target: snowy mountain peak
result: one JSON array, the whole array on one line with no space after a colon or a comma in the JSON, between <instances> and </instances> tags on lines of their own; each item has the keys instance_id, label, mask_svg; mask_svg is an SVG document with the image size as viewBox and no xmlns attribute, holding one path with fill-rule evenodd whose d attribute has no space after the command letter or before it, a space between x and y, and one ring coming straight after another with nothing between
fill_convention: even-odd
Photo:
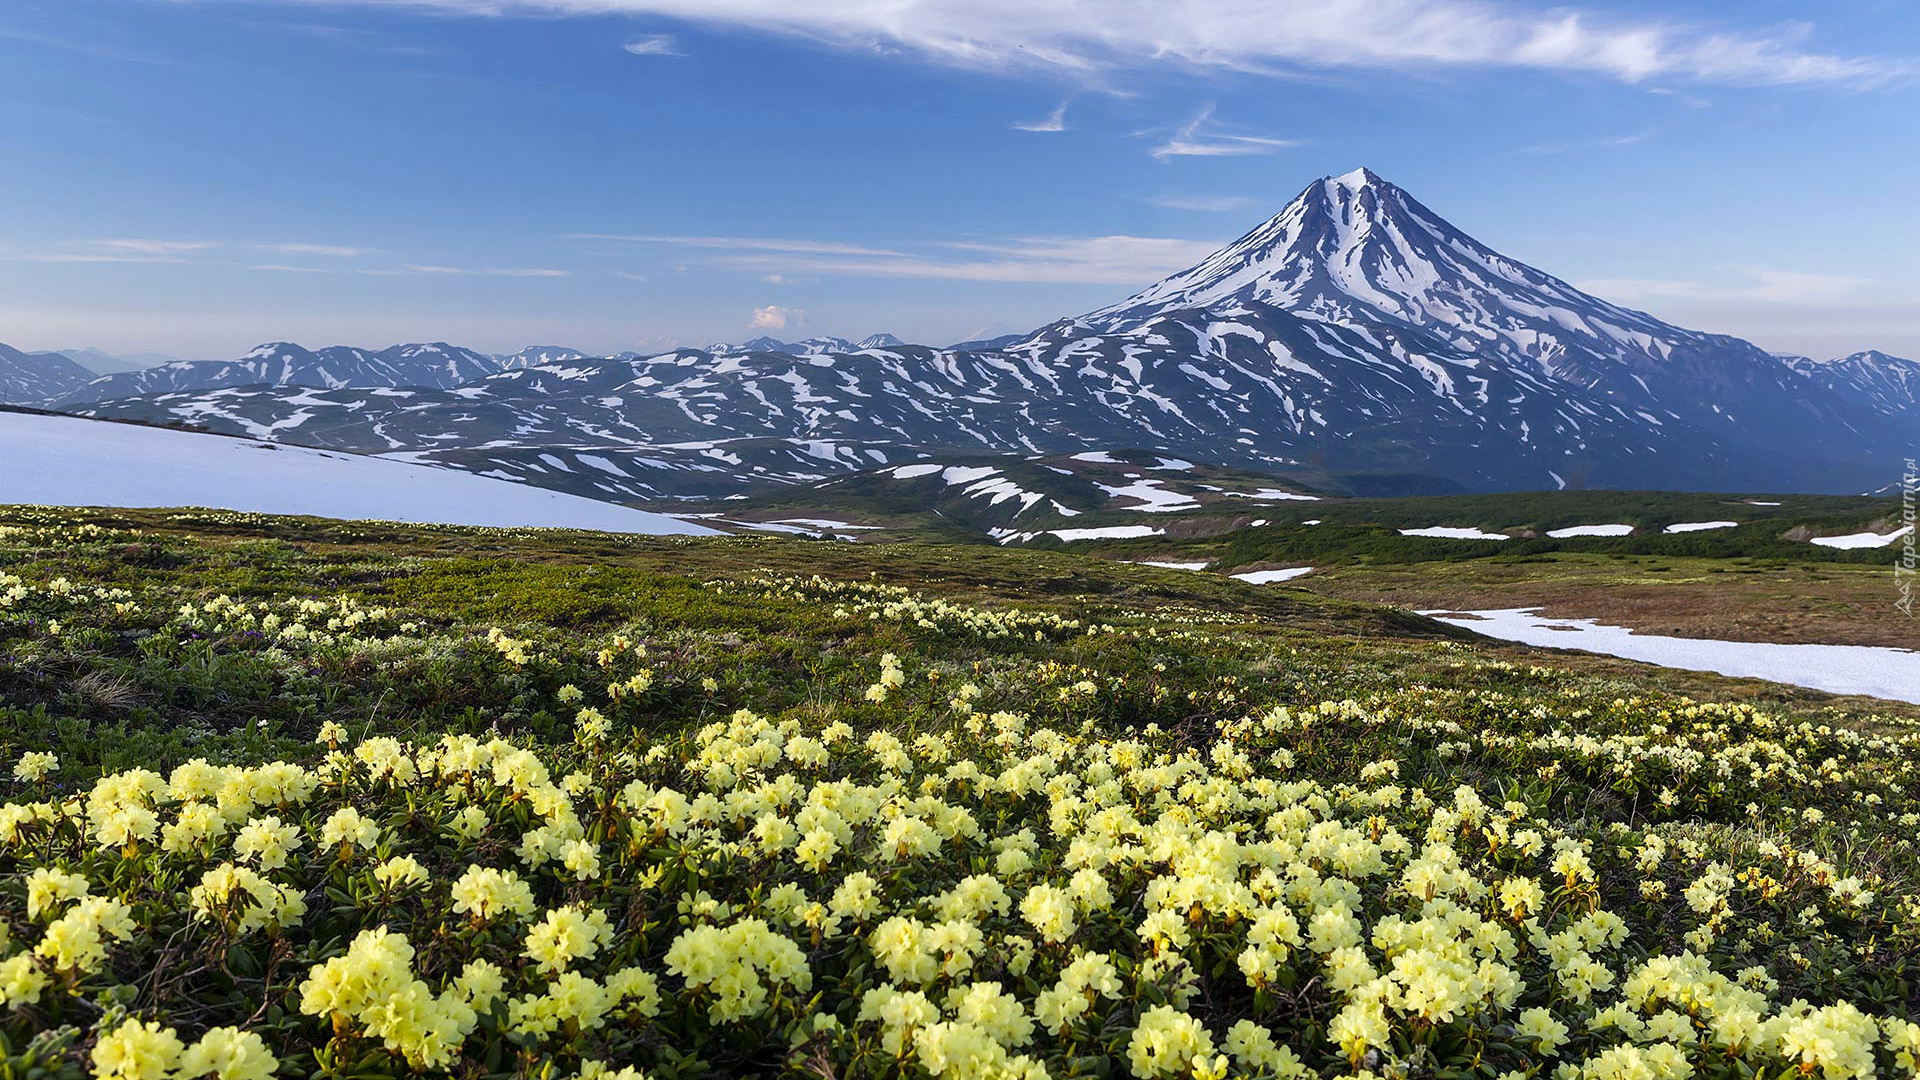
<instances>
[{"instance_id":1,"label":"snowy mountain peak","mask_svg":"<svg viewBox=\"0 0 1920 1080\"><path fill-rule=\"evenodd\" d=\"M1573 378L1590 385L1601 377L1586 358L1607 357L1614 367L1633 369L1668 363L1677 348L1705 347L1711 339L1584 293L1568 283L1504 255L1447 222L1404 190L1364 168L1311 183L1277 214L1192 268L1175 274L1115 305L1084 315L1076 324L1103 333L1142 333L1154 322L1201 309L1222 320L1277 310L1299 320L1368 326L1375 335L1419 333L1433 346L1461 355L1503 354L1549 376ZM1749 347L1760 363L1772 367L1772 359Z\"/></svg>"},{"instance_id":2,"label":"snowy mountain peak","mask_svg":"<svg viewBox=\"0 0 1920 1080\"><path fill-rule=\"evenodd\" d=\"M280 341L260 344L238 359L242 362L254 360L270 360L278 358L301 357L310 355L308 349L291 342Z\"/></svg>"},{"instance_id":3,"label":"snowy mountain peak","mask_svg":"<svg viewBox=\"0 0 1920 1080\"><path fill-rule=\"evenodd\" d=\"M1850 364L1892 365L1896 366L1913 365L1915 361L1873 349L1868 349L1829 361L1829 363Z\"/></svg>"},{"instance_id":4,"label":"snowy mountain peak","mask_svg":"<svg viewBox=\"0 0 1920 1080\"><path fill-rule=\"evenodd\" d=\"M1335 188L1350 192L1356 192L1364 188L1384 185L1388 186L1384 180L1367 168L1361 167L1341 175L1327 178L1322 181L1331 190Z\"/></svg>"}]
</instances>

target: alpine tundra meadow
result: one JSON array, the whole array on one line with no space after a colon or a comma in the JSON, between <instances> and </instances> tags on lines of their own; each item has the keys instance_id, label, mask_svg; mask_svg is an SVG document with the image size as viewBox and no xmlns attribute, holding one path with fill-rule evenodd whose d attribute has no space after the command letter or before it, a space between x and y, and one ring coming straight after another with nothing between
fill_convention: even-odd
<instances>
[{"instance_id":1,"label":"alpine tundra meadow","mask_svg":"<svg viewBox=\"0 0 1920 1080\"><path fill-rule=\"evenodd\" d=\"M1394 0L21 0L1 6L0 352L0 1080L1872 1080L1920 1076L1920 628L1912 609L1920 426L1919 10L1878 1Z\"/></svg>"}]
</instances>

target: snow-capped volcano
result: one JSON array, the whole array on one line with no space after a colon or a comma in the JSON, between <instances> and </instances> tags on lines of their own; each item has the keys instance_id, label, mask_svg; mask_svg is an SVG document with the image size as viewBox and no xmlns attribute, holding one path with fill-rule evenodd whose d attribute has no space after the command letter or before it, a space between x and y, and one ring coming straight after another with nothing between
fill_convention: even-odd
<instances>
[{"instance_id":1,"label":"snow-capped volcano","mask_svg":"<svg viewBox=\"0 0 1920 1080\"><path fill-rule=\"evenodd\" d=\"M1421 329L1463 355L1497 354L1530 360L1542 374L1585 385L1609 379L1616 367L1665 368L1682 351L1735 347L1764 371L1771 356L1737 339L1685 330L1586 293L1560 279L1497 252L1447 222L1397 186L1364 168L1312 183L1275 216L1193 268L1174 275L1125 300L1082 317L1081 322L1103 333L1119 333L1190 308L1226 312L1262 307L1284 309L1301 317L1345 324L1396 323Z\"/></svg>"},{"instance_id":2,"label":"snow-capped volcano","mask_svg":"<svg viewBox=\"0 0 1920 1080\"><path fill-rule=\"evenodd\" d=\"M1312 182L1272 218L1198 264L1113 305L1049 326L1006 349L1045 364L1082 358L1077 376L1108 379L1137 401L1156 401L1165 426L1217 426L1225 419L1255 446L1276 439L1255 418L1273 413L1286 429L1277 436L1309 454L1402 469L1423 461L1475 487L1580 482L1609 486L1714 486L1771 478L1775 485L1839 487L1858 446L1892 436L1884 417L1827 394L1750 342L1678 327L1596 297L1482 244L1370 170ZM1192 403L1206 419L1191 418L1181 391L1197 379L1215 393ZM1795 446L1782 452L1779 433L1794 432Z\"/></svg>"},{"instance_id":3,"label":"snow-capped volcano","mask_svg":"<svg viewBox=\"0 0 1920 1080\"><path fill-rule=\"evenodd\" d=\"M1083 322L1106 333L1120 332L1178 311L1199 308L1224 310L1258 303L1336 321L1386 316L1432 331L1455 347L1470 352L1493 343L1535 358L1546 373L1556 373L1555 363L1574 343L1621 354L1665 352L1657 339L1676 330L1652 317L1599 300L1554 277L1500 254L1452 226L1398 187L1365 168L1312 183L1275 216L1194 267L1163 280L1132 297L1083 317Z\"/></svg>"}]
</instances>

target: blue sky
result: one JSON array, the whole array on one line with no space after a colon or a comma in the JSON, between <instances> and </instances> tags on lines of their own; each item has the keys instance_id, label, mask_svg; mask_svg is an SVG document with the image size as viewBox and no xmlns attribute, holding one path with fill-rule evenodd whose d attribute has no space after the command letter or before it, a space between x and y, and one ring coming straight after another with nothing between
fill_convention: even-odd
<instances>
[{"instance_id":1,"label":"blue sky","mask_svg":"<svg viewBox=\"0 0 1920 1080\"><path fill-rule=\"evenodd\" d=\"M231 357L266 339L381 346L402 340L448 340L498 352L540 342L604 351L748 337L889 332L934 343L1034 326L1110 302L1234 239L1318 177L1368 165L1486 243L1594 291L1684 325L1745 336L1771 349L1829 355L1870 347L1920 356L1920 7L1904 1L1595 2L1569 7L1458 0L224 0L12 0L0 8L0 147L9 198L0 201L0 340L31 349L73 346Z\"/></svg>"}]
</instances>

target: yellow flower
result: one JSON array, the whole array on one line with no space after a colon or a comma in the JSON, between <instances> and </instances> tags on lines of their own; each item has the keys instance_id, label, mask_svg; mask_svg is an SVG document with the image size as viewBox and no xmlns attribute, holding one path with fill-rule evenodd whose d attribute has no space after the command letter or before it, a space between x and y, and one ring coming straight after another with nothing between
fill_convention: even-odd
<instances>
[{"instance_id":1,"label":"yellow flower","mask_svg":"<svg viewBox=\"0 0 1920 1080\"><path fill-rule=\"evenodd\" d=\"M812 987L812 975L805 956L791 940L771 930L764 921L749 918L729 927L697 926L682 933L668 949L665 959L668 970L684 979L689 989L706 989L716 996L708 1010L711 1020L728 1021L761 1014L769 999L769 985L784 985L800 991Z\"/></svg>"},{"instance_id":2,"label":"yellow flower","mask_svg":"<svg viewBox=\"0 0 1920 1080\"><path fill-rule=\"evenodd\" d=\"M1077 927L1077 911L1070 893L1049 884L1042 883L1029 888L1020 902L1019 909L1022 916L1044 940L1054 943L1064 942L1073 936Z\"/></svg>"},{"instance_id":3,"label":"yellow flower","mask_svg":"<svg viewBox=\"0 0 1920 1080\"><path fill-rule=\"evenodd\" d=\"M298 827L281 821L278 816L270 816L250 821L236 834L233 845L234 853L242 859L253 859L262 870L272 870L285 866L290 855L303 844Z\"/></svg>"},{"instance_id":4,"label":"yellow flower","mask_svg":"<svg viewBox=\"0 0 1920 1080\"><path fill-rule=\"evenodd\" d=\"M158 1022L129 1020L110 1032L99 1036L91 1054L95 1080L161 1080L173 1071L182 1049L182 1043L170 1028L162 1027Z\"/></svg>"},{"instance_id":5,"label":"yellow flower","mask_svg":"<svg viewBox=\"0 0 1920 1080\"><path fill-rule=\"evenodd\" d=\"M27 915L30 920L36 920L66 901L87 895L90 885L84 875L67 873L55 867L38 867L27 876Z\"/></svg>"},{"instance_id":6,"label":"yellow flower","mask_svg":"<svg viewBox=\"0 0 1920 1080\"><path fill-rule=\"evenodd\" d=\"M524 954L535 962L539 968L550 973L565 971L575 960L592 958L605 945L612 944L613 932L605 914L597 909L569 906L548 911L545 917L530 930L525 945Z\"/></svg>"},{"instance_id":7,"label":"yellow flower","mask_svg":"<svg viewBox=\"0 0 1920 1080\"><path fill-rule=\"evenodd\" d=\"M378 883L388 888L406 887L424 884L431 878L428 872L412 855L391 857L374 868L372 875Z\"/></svg>"},{"instance_id":8,"label":"yellow flower","mask_svg":"<svg viewBox=\"0 0 1920 1080\"><path fill-rule=\"evenodd\" d=\"M229 1027L217 1027L209 1030L181 1055L176 1075L183 1080L212 1074L219 1080L270 1080L280 1064L258 1034Z\"/></svg>"},{"instance_id":9,"label":"yellow flower","mask_svg":"<svg viewBox=\"0 0 1920 1080\"><path fill-rule=\"evenodd\" d=\"M450 889L454 912L468 914L478 921L487 921L506 913L524 916L531 915L535 905L530 886L513 871L481 867L476 865L468 868Z\"/></svg>"},{"instance_id":10,"label":"yellow flower","mask_svg":"<svg viewBox=\"0 0 1920 1080\"><path fill-rule=\"evenodd\" d=\"M32 953L21 953L0 961L0 1004L13 1007L37 1003L49 980Z\"/></svg>"},{"instance_id":11,"label":"yellow flower","mask_svg":"<svg viewBox=\"0 0 1920 1080\"><path fill-rule=\"evenodd\" d=\"M381 835L378 824L365 818L356 808L349 806L335 810L322 825L320 832L321 843L329 847L346 845L362 848L374 848L378 843Z\"/></svg>"},{"instance_id":12,"label":"yellow flower","mask_svg":"<svg viewBox=\"0 0 1920 1080\"><path fill-rule=\"evenodd\" d=\"M58 755L43 751L31 751L24 753L13 769L13 775L16 779L30 783L36 783L59 769Z\"/></svg>"},{"instance_id":13,"label":"yellow flower","mask_svg":"<svg viewBox=\"0 0 1920 1080\"><path fill-rule=\"evenodd\" d=\"M1553 1054L1565 1041L1569 1033L1569 1028L1554 1017L1550 1010L1543 1008L1530 1008L1522 1011L1514 1028L1521 1037L1537 1040L1542 1054Z\"/></svg>"},{"instance_id":14,"label":"yellow flower","mask_svg":"<svg viewBox=\"0 0 1920 1080\"><path fill-rule=\"evenodd\" d=\"M1187 1070L1197 1058L1211 1059L1216 1051L1212 1035L1197 1019L1168 1005L1157 1005L1143 1013L1129 1040L1127 1050L1129 1063L1135 1076L1148 1080L1155 1077L1176 1075Z\"/></svg>"},{"instance_id":15,"label":"yellow flower","mask_svg":"<svg viewBox=\"0 0 1920 1080\"><path fill-rule=\"evenodd\" d=\"M1521 920L1542 910L1547 895L1541 885L1532 878L1520 877L1510 877L1502 882L1499 889L1499 900L1501 908L1513 919Z\"/></svg>"}]
</instances>

